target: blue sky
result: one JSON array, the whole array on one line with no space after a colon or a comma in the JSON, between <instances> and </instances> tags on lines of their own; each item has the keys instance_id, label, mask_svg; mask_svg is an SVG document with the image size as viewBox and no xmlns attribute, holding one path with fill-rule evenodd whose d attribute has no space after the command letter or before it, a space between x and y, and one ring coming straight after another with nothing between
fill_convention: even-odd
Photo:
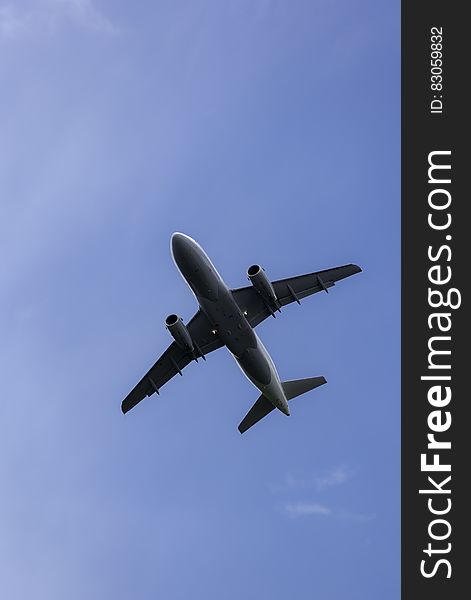
<instances>
[{"instance_id":1,"label":"blue sky","mask_svg":"<svg viewBox=\"0 0 471 600\"><path fill-rule=\"evenodd\" d=\"M11 600L205 598L362 600L399 598L400 402L399 369L399 197L399 2L251 0L129 3L85 0L0 1L0 340L0 595ZM163 318L174 311L189 319L196 309L194 298L175 269L169 253L169 237L177 229L199 240L230 287L246 285L245 268L257 261L273 279L354 262L365 272L284 311L280 319L265 321L257 330L284 379L324 375L329 384L293 402L291 418L275 413L241 437L236 427L258 395L225 350L214 353L123 417L119 402L170 342Z\"/></svg>"}]
</instances>

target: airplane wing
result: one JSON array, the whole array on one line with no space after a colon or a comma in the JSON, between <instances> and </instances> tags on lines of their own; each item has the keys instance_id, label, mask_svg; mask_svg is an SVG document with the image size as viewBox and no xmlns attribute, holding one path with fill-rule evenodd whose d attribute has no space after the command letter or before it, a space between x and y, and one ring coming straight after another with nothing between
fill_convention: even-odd
<instances>
[{"instance_id":1,"label":"airplane wing","mask_svg":"<svg viewBox=\"0 0 471 600\"><path fill-rule=\"evenodd\" d=\"M361 268L354 264L350 264L334 268L271 282L280 306L284 306L293 302L297 302L306 297L320 291L326 291L338 281L361 271ZM272 314L276 307L269 307L253 285L232 290L234 298L241 309L247 312L247 318L252 327L256 326Z\"/></svg>"},{"instance_id":2,"label":"airplane wing","mask_svg":"<svg viewBox=\"0 0 471 600\"><path fill-rule=\"evenodd\" d=\"M181 371L195 358L192 354L180 348L174 341L121 403L122 412L126 413L147 396L151 395L155 392L159 393L160 388L178 373L182 375ZM201 351L203 355L207 354L223 346L219 338L212 333L212 325L204 314L199 310L186 326L194 343Z\"/></svg>"}]
</instances>

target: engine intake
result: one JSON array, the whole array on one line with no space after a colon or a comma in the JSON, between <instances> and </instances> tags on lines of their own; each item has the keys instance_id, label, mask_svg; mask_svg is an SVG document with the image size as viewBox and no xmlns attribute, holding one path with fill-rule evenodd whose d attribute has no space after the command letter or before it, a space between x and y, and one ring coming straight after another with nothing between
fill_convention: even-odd
<instances>
[{"instance_id":1,"label":"engine intake","mask_svg":"<svg viewBox=\"0 0 471 600\"><path fill-rule=\"evenodd\" d=\"M166 327L172 336L179 347L186 351L193 352L194 350L194 345L191 337L187 328L183 323L181 318L176 314L171 314L165 319L165 323Z\"/></svg>"},{"instance_id":2,"label":"engine intake","mask_svg":"<svg viewBox=\"0 0 471 600\"><path fill-rule=\"evenodd\" d=\"M255 264L248 268L247 273L248 278L252 284L266 302L278 308L278 301L275 292L271 283L267 277L263 268L259 265Z\"/></svg>"}]
</instances>

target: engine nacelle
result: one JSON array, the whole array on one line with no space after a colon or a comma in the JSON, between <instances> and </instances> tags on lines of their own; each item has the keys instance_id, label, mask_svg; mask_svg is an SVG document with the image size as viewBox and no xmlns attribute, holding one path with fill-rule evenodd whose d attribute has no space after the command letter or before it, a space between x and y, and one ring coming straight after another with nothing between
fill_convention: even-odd
<instances>
[{"instance_id":1,"label":"engine nacelle","mask_svg":"<svg viewBox=\"0 0 471 600\"><path fill-rule=\"evenodd\" d=\"M278 303L275 292L271 283L267 277L263 268L259 265L253 265L248 268L247 272L248 278L257 291L258 291L265 301L277 307L278 307Z\"/></svg>"},{"instance_id":2,"label":"engine nacelle","mask_svg":"<svg viewBox=\"0 0 471 600\"><path fill-rule=\"evenodd\" d=\"M183 323L181 318L175 314L171 314L165 319L165 323L166 327L172 336L179 347L186 351L193 352L194 350L194 345L191 337L187 328Z\"/></svg>"}]
</instances>

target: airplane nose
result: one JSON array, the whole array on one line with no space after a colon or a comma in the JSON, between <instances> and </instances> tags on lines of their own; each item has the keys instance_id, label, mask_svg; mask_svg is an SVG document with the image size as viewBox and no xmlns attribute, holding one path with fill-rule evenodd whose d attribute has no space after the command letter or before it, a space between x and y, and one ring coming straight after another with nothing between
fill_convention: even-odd
<instances>
[{"instance_id":1,"label":"airplane nose","mask_svg":"<svg viewBox=\"0 0 471 600\"><path fill-rule=\"evenodd\" d=\"M180 232L174 232L171 237L171 251L174 259L179 269L183 273L189 268L191 267L191 257L193 253L192 250L194 248L195 244L194 240L190 237Z\"/></svg>"},{"instance_id":2,"label":"airplane nose","mask_svg":"<svg viewBox=\"0 0 471 600\"><path fill-rule=\"evenodd\" d=\"M171 237L171 246L172 254L177 261L179 257L181 257L185 247L186 246L187 236L179 232L174 232Z\"/></svg>"},{"instance_id":3,"label":"airplane nose","mask_svg":"<svg viewBox=\"0 0 471 600\"><path fill-rule=\"evenodd\" d=\"M178 232L174 232L171 237L171 241L172 249L176 247L180 244L181 244L185 236L182 233Z\"/></svg>"}]
</instances>

